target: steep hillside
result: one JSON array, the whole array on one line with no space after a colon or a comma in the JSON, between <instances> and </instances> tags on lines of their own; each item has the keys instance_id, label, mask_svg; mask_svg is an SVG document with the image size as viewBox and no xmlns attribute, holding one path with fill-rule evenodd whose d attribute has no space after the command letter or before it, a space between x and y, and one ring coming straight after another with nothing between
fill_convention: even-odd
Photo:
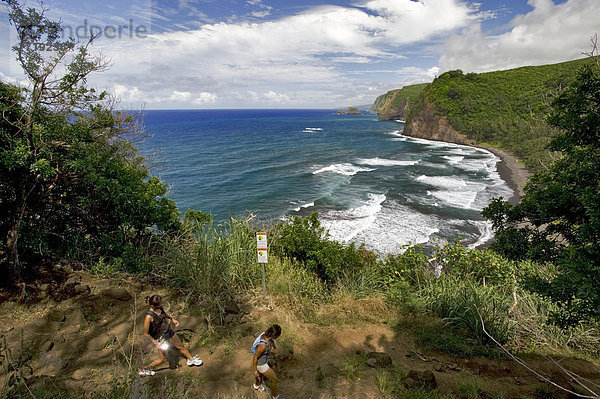
<instances>
[{"instance_id":1,"label":"steep hillside","mask_svg":"<svg viewBox=\"0 0 600 399\"><path fill-rule=\"evenodd\" d=\"M426 138L463 143L480 143L507 150L524 160L528 167L536 169L547 163L552 156L545 148L551 137L557 132L545 122L544 118L553 99L560 90L573 80L580 67L592 60L583 59L563 63L476 74L472 73L465 74L459 70L446 72L421 89L418 98L411 97L404 112L406 121L405 134ZM390 101L390 92L374 106L381 119L389 119L388 115L395 113L396 98Z\"/></svg>"},{"instance_id":2,"label":"steep hillside","mask_svg":"<svg viewBox=\"0 0 600 399\"><path fill-rule=\"evenodd\" d=\"M400 89L392 90L383 95L380 96L376 99L371 111L377 112L380 120L384 120L405 119L407 109L414 103L428 83L406 86Z\"/></svg>"}]
</instances>

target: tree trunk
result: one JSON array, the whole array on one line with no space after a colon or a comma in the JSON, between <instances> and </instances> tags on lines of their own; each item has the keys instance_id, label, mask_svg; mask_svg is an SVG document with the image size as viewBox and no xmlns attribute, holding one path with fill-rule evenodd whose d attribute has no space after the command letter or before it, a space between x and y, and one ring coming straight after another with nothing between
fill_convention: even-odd
<instances>
[{"instance_id":1,"label":"tree trunk","mask_svg":"<svg viewBox=\"0 0 600 399\"><path fill-rule=\"evenodd\" d=\"M14 224L8 232L6 239L6 247L8 251L7 279L4 281L9 284L19 281L21 277L20 272L20 266L18 246L19 237L21 224L25 216L27 201L26 191L24 182L19 186L18 197L18 202L19 204L16 210L16 219Z\"/></svg>"},{"instance_id":2,"label":"tree trunk","mask_svg":"<svg viewBox=\"0 0 600 399\"><path fill-rule=\"evenodd\" d=\"M8 252L7 278L4 282L8 285L17 281L20 279L19 265L18 244L20 221L18 221L9 231L7 235L6 241L6 245Z\"/></svg>"}]
</instances>

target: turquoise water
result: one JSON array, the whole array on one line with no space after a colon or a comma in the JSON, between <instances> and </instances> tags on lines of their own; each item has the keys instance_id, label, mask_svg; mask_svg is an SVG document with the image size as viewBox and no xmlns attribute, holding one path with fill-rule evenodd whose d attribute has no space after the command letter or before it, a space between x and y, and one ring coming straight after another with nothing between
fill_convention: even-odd
<instances>
[{"instance_id":1,"label":"turquoise water","mask_svg":"<svg viewBox=\"0 0 600 399\"><path fill-rule=\"evenodd\" d=\"M480 215L481 210L495 196L509 197L512 193L496 172L497 157L485 150L457 145L410 138L401 135L402 123L377 120L376 115L341 115L329 110L184 110L178 111L145 111L144 123L151 137L140 146L144 154L152 154L149 164L153 173L170 185L168 196L174 199L181 211L191 208L211 213L216 220L227 220L229 216L246 217L250 211L260 220L276 220L295 215L304 216L315 210L335 240L362 243L379 253L400 252L403 245L411 243L428 246L461 238L465 244L475 247L491 238L490 226Z\"/></svg>"}]
</instances>

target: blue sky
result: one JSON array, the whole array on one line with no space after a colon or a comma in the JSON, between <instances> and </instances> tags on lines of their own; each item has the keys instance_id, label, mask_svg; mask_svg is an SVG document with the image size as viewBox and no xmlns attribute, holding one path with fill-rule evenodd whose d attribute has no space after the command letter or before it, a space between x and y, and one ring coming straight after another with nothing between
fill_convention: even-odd
<instances>
[{"instance_id":1,"label":"blue sky","mask_svg":"<svg viewBox=\"0 0 600 399\"><path fill-rule=\"evenodd\" d=\"M49 17L60 19L67 30L81 33L94 26L106 33L96 41L93 50L111 61L111 69L92 76L88 84L109 91L119 98L123 107L155 109L210 108L331 108L372 103L377 96L389 90L409 84L429 81L444 71L459 68L466 72L478 72L558 62L579 58L590 49L590 38L600 30L600 8L597 0L464 1L460 0L163 0L45 0ZM14 36L6 22L0 29L6 45L0 49L0 79L27 86L9 48ZM2 3L0 11L7 22L6 5ZM31 1L21 1L26 4L38 4Z\"/></svg>"}]
</instances>

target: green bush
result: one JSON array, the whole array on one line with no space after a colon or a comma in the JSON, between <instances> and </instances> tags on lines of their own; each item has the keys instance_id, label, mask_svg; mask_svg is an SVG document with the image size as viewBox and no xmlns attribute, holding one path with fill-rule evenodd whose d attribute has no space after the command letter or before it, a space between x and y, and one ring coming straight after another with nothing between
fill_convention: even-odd
<instances>
[{"instance_id":1,"label":"green bush","mask_svg":"<svg viewBox=\"0 0 600 399\"><path fill-rule=\"evenodd\" d=\"M299 266L315 273L324 281L332 283L343 273L351 273L365 265L376 261L375 256L367 251L362 247L357 248L354 244L346 245L328 239L328 235L320 223L317 212L313 212L310 216L304 218L294 217L287 223L281 223L275 228L278 233L271 246L275 255L295 261Z\"/></svg>"},{"instance_id":2,"label":"green bush","mask_svg":"<svg viewBox=\"0 0 600 399\"><path fill-rule=\"evenodd\" d=\"M386 269L388 272L387 278L391 282L399 280L405 281L412 285L420 287L422 283L433 277L433 271L422 248L418 246L405 247L403 253L396 255L388 254L385 260Z\"/></svg>"}]
</instances>

